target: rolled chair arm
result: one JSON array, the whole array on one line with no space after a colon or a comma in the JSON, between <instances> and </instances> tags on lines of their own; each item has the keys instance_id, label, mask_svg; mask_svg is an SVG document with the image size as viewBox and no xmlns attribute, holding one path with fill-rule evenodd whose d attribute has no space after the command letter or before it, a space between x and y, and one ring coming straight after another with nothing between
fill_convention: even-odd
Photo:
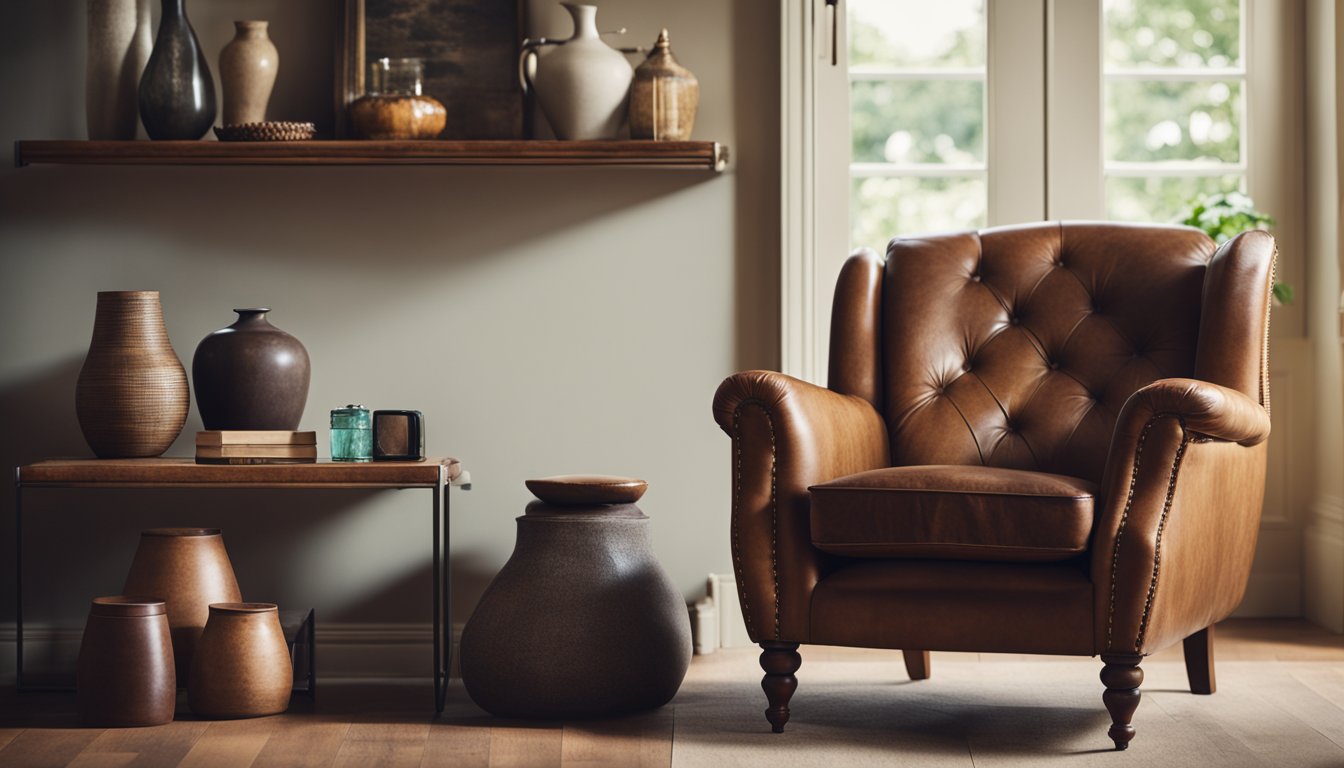
<instances>
[{"instance_id":1,"label":"rolled chair arm","mask_svg":"<svg viewBox=\"0 0 1344 768\"><path fill-rule=\"evenodd\" d=\"M1270 432L1270 418L1265 408L1240 391L1208 382L1192 379L1172 378L1159 380L1135 392L1123 407L1117 429L1117 435L1123 430L1137 434L1147 422L1158 416L1170 415L1180 419L1189 431L1218 440L1238 443L1245 446L1255 445L1266 440Z\"/></svg>"},{"instance_id":2,"label":"rolled chair arm","mask_svg":"<svg viewBox=\"0 0 1344 768\"><path fill-rule=\"evenodd\" d=\"M1092 544L1092 574L1095 590L1097 652L1151 653L1228 616L1242 598L1253 557L1263 495L1270 418L1263 406L1240 391L1193 379L1161 379L1134 393L1121 409L1111 447Z\"/></svg>"},{"instance_id":3,"label":"rolled chair arm","mask_svg":"<svg viewBox=\"0 0 1344 768\"><path fill-rule=\"evenodd\" d=\"M713 401L714 418L733 442L731 543L740 599L751 639L808 642L811 592L825 571L828 557L811 545L809 486L838 477L888 465L889 449L884 421L871 404L860 397L845 395L775 372L751 371L732 375L719 386Z\"/></svg>"}]
</instances>

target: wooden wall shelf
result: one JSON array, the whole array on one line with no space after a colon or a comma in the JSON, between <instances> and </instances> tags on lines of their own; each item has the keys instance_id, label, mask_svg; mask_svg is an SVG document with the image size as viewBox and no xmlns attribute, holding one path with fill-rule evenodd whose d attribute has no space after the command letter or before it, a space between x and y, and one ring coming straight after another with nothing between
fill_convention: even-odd
<instances>
[{"instance_id":1,"label":"wooden wall shelf","mask_svg":"<svg viewBox=\"0 0 1344 768\"><path fill-rule=\"evenodd\" d=\"M676 168L717 172L725 169L729 148L716 142L612 141L334 141L270 142L25 140L16 142L14 159L17 167L35 164L128 165L364 165L607 166L653 168Z\"/></svg>"}]
</instances>

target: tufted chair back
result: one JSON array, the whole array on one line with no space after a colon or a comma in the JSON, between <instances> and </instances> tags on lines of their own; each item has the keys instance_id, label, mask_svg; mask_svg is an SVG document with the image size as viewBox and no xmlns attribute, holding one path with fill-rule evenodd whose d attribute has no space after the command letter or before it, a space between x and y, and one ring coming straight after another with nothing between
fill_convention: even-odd
<instances>
[{"instance_id":1,"label":"tufted chair back","mask_svg":"<svg viewBox=\"0 0 1344 768\"><path fill-rule=\"evenodd\" d=\"M1049 223L891 241L885 262L841 277L836 299L831 374L831 388L870 399L886 417L892 465L953 464L1022 469L1068 475L1100 483L1117 417L1124 402L1137 390L1158 379L1193 376L1240 390L1268 406L1262 348L1228 349L1223 337L1247 339L1246 329L1219 327L1247 314L1244 309L1262 302L1263 281L1235 281L1237 264L1210 267L1216 247L1201 231L1182 227L1111 224ZM1201 366L1200 347L1218 351ZM1268 317L1250 338L1265 339Z\"/></svg>"}]
</instances>

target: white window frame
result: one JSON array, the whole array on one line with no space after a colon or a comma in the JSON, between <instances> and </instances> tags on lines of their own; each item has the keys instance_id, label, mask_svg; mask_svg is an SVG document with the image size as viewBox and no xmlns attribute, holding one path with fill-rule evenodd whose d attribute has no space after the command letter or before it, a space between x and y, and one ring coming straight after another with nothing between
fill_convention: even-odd
<instances>
[{"instance_id":1,"label":"white window frame","mask_svg":"<svg viewBox=\"0 0 1344 768\"><path fill-rule=\"evenodd\" d=\"M988 0L987 123L988 224L992 226L1042 220L1105 220L1105 175L1149 175L1150 168L1104 162L1103 103L1105 78L1099 49L1102 39L1102 0ZM838 12L825 0L791 0L782 7L781 84L782 123L781 194L781 371L815 383L825 383L830 305L836 273L849 252L849 172L848 75L843 46L831 65L831 22L839 25L834 38L845 40L845 0L839 0ZM1285 121L1282 116L1302 114L1301 63L1284 62L1300 47L1302 7L1292 0L1243 0L1242 65L1224 72L1201 70L1196 77L1211 79L1244 70L1241 162L1218 167L1218 172L1243 173L1257 205L1277 216L1281 279L1302 287L1304 237L1300 119ZM1275 336L1304 335L1302 302L1275 312ZM1205 174L1210 168L1192 163L1186 170L1164 164L1162 173ZM1116 77L1189 78L1188 72L1154 72ZM1048 109L1046 105L1071 105L1071 109ZM885 242L866 245L881 251ZM943 172L919 167L921 174Z\"/></svg>"}]
</instances>

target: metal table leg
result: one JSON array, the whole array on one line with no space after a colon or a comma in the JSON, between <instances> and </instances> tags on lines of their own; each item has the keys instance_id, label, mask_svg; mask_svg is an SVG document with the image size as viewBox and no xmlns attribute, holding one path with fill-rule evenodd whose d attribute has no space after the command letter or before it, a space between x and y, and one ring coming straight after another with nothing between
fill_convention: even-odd
<instances>
[{"instance_id":1,"label":"metal table leg","mask_svg":"<svg viewBox=\"0 0 1344 768\"><path fill-rule=\"evenodd\" d=\"M446 468L440 469L439 480L435 492L440 501L439 508L442 521L443 560L441 574L441 589L443 597L443 610L442 643L444 663L443 674L443 684L440 696L436 703L438 713L443 711L447 691L451 678L452 650L453 637L451 580L449 559L451 538L450 533L449 496L445 482Z\"/></svg>"},{"instance_id":2,"label":"metal table leg","mask_svg":"<svg viewBox=\"0 0 1344 768\"><path fill-rule=\"evenodd\" d=\"M23 550L22 535L22 498L21 467L15 467L15 541L16 551L15 555L16 573L16 686L19 691L25 690L23 656L24 633L23 612L23 571L22 556Z\"/></svg>"},{"instance_id":3,"label":"metal table leg","mask_svg":"<svg viewBox=\"0 0 1344 768\"><path fill-rule=\"evenodd\" d=\"M433 565L432 570L433 588L432 592L433 636L433 668L435 707L437 713L441 713L444 707L446 691L446 681L443 671L443 665L441 639L442 633L442 590L441 571L443 558L441 532L441 500L443 493L443 471L440 467L438 481L433 491L432 510Z\"/></svg>"}]
</instances>

